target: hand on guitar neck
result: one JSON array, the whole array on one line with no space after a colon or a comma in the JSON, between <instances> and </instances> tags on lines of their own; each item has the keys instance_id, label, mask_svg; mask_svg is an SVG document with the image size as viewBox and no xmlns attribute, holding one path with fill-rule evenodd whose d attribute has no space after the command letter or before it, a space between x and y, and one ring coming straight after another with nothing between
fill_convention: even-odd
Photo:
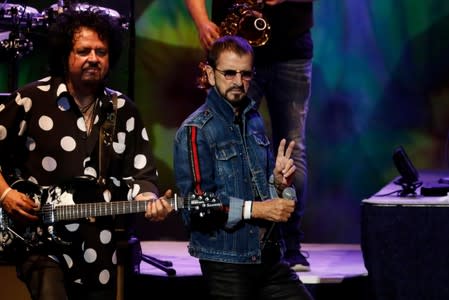
<instances>
[{"instance_id":1,"label":"hand on guitar neck","mask_svg":"<svg viewBox=\"0 0 449 300\"><path fill-rule=\"evenodd\" d=\"M162 221L175 209L169 204L169 200L173 197L173 193L171 189L168 189L161 198L157 198L156 194L149 192L143 193L136 196L136 201L149 200L153 200L148 202L147 208L144 216L151 221Z\"/></svg>"}]
</instances>

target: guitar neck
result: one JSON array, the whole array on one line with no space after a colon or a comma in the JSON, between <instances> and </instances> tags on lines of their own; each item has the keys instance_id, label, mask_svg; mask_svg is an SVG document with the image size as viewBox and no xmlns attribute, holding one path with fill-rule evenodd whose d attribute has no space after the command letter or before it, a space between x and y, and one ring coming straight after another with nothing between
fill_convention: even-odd
<instances>
[{"instance_id":1,"label":"guitar neck","mask_svg":"<svg viewBox=\"0 0 449 300\"><path fill-rule=\"evenodd\" d=\"M44 206L41 211L43 221L44 220L51 220L54 222L68 220L72 220L90 217L118 215L138 213L145 212L149 202L154 201L153 199L149 200L129 201L98 202L86 203L71 205L62 205L54 207L50 206ZM180 197L176 195L172 198L168 199L169 204L176 210L184 208L186 203L184 203L187 199Z\"/></svg>"}]
</instances>

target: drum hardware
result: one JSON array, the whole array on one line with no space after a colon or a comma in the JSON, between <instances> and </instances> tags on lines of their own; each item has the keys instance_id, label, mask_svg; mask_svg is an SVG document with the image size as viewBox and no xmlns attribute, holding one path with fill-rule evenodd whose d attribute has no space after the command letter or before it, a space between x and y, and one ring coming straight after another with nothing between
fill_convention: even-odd
<instances>
[{"instance_id":1,"label":"drum hardware","mask_svg":"<svg viewBox=\"0 0 449 300\"><path fill-rule=\"evenodd\" d=\"M129 27L129 22L126 17L124 17L117 11L113 9L105 7L92 5L85 3L72 3L73 1L58 1L58 3L53 4L41 14L44 20L44 22L48 27L53 22L57 15L69 9L73 9L75 10L82 11L90 9L99 10L113 18L117 19L122 28L127 30Z\"/></svg>"},{"instance_id":2,"label":"drum hardware","mask_svg":"<svg viewBox=\"0 0 449 300\"><path fill-rule=\"evenodd\" d=\"M15 59L19 59L33 50L33 43L27 36L33 26L34 28L38 23L40 14L37 9L29 6L24 6L17 4L3 3L5 4L0 5L0 17L2 21L1 24L10 29L7 38L3 38L0 42L0 49L4 51L8 57ZM6 33L2 36L5 37Z\"/></svg>"},{"instance_id":3,"label":"drum hardware","mask_svg":"<svg viewBox=\"0 0 449 300\"><path fill-rule=\"evenodd\" d=\"M9 29L12 29L16 27L25 28L29 30L33 27L40 25L42 17L39 11L35 8L28 6L23 6L19 4L3 3L5 4L0 4L0 25Z\"/></svg>"},{"instance_id":4,"label":"drum hardware","mask_svg":"<svg viewBox=\"0 0 449 300\"><path fill-rule=\"evenodd\" d=\"M33 50L33 42L27 38L22 32L15 32L13 31L9 33L9 38L4 40L0 41L0 47L5 50L7 54L15 59L19 59L28 54Z\"/></svg>"}]
</instances>

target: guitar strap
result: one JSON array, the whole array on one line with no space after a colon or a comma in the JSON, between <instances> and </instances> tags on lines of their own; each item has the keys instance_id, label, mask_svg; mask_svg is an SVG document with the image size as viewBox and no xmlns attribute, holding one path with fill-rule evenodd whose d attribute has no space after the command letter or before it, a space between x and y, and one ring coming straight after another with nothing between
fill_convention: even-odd
<instances>
[{"instance_id":1,"label":"guitar strap","mask_svg":"<svg viewBox=\"0 0 449 300\"><path fill-rule=\"evenodd\" d=\"M113 108L112 111L107 112L106 118L100 130L99 139L99 172L98 183L103 187L106 183L106 174L110 159L111 152L115 131L117 108L117 94L112 92L112 104Z\"/></svg>"}]
</instances>

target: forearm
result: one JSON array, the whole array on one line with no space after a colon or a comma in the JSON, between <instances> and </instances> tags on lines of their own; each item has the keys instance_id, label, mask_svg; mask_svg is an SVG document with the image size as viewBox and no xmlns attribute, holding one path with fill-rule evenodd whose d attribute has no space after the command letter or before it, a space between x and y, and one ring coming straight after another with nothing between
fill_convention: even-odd
<instances>
[{"instance_id":1,"label":"forearm","mask_svg":"<svg viewBox=\"0 0 449 300\"><path fill-rule=\"evenodd\" d=\"M304 3L309 3L317 1L318 0L285 0L285 2L289 2Z\"/></svg>"},{"instance_id":2,"label":"forearm","mask_svg":"<svg viewBox=\"0 0 449 300\"><path fill-rule=\"evenodd\" d=\"M0 173L0 207L3 201L6 196L6 194L10 192L11 190L11 189L4 178L1 172Z\"/></svg>"},{"instance_id":3,"label":"forearm","mask_svg":"<svg viewBox=\"0 0 449 300\"><path fill-rule=\"evenodd\" d=\"M205 0L184 0L185 6L186 4L187 9L193 20L197 28L198 28L204 23L209 21L209 17L207 9Z\"/></svg>"}]
</instances>

